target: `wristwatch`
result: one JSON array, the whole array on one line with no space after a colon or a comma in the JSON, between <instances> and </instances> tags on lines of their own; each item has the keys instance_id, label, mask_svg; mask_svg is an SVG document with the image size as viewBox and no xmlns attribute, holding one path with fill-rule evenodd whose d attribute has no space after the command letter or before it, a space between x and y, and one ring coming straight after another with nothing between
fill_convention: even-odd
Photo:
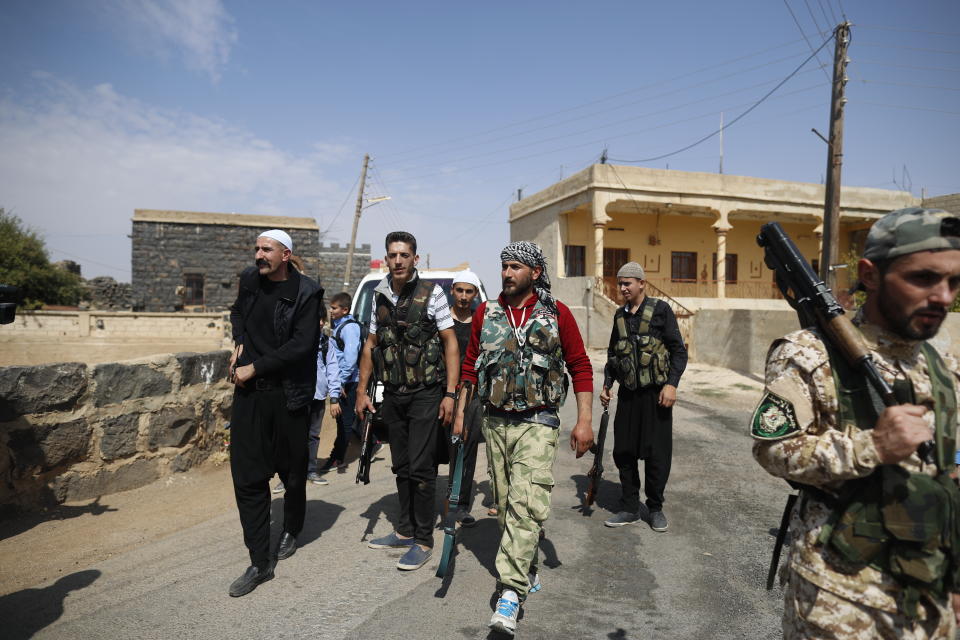
<instances>
[{"instance_id":1,"label":"wristwatch","mask_svg":"<svg viewBox=\"0 0 960 640\"><path fill-rule=\"evenodd\" d=\"M339 397L332 397L332 395L329 399L330 404L333 405L339 404Z\"/></svg>"},{"instance_id":2,"label":"wristwatch","mask_svg":"<svg viewBox=\"0 0 960 640\"><path fill-rule=\"evenodd\" d=\"M449 391L445 391L447 392L444 392L444 397L454 399L456 399L456 392Z\"/></svg>"}]
</instances>

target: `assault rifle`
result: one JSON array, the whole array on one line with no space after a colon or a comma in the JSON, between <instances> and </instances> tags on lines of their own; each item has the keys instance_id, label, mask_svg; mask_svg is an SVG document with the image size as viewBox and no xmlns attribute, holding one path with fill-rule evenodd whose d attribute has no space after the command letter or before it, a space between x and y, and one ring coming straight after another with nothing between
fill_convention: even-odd
<instances>
[{"instance_id":1,"label":"assault rifle","mask_svg":"<svg viewBox=\"0 0 960 640\"><path fill-rule=\"evenodd\" d=\"M602 458L603 458L605 440L608 427L609 418L608 407L605 406L602 415L595 444L590 450L594 455L594 462L587 474L589 482L583 501L583 508L587 509L593 505L598 491L600 482L603 472ZM588 512L584 511L585 516Z\"/></svg>"},{"instance_id":2,"label":"assault rifle","mask_svg":"<svg viewBox=\"0 0 960 640\"><path fill-rule=\"evenodd\" d=\"M358 462L357 474L355 482L364 484L365 485L370 483L370 471L375 445L374 441L375 437L373 425L374 414L370 411L365 411L361 424L361 447ZM373 402L376 388L376 378L371 375L366 388L367 397Z\"/></svg>"},{"instance_id":3,"label":"assault rifle","mask_svg":"<svg viewBox=\"0 0 960 640\"><path fill-rule=\"evenodd\" d=\"M776 221L762 225L756 242L765 250L765 264L775 272L776 282L784 297L796 312L802 328L817 326L824 339L833 347L839 351L852 368L861 372L886 407L898 404L892 388L881 376L859 332L849 319L831 291L813 270L791 239ZM788 527L790 513L797 498L796 494L790 494L781 521L768 575L767 590L771 589ZM929 441L920 445L917 454L927 462L933 463L934 441Z\"/></svg>"},{"instance_id":4,"label":"assault rifle","mask_svg":"<svg viewBox=\"0 0 960 640\"><path fill-rule=\"evenodd\" d=\"M456 459L449 462L451 471L449 479L448 496L445 503L443 519L444 542L440 562L436 573L436 577L444 578L450 569L451 561L456 545L456 518L460 500L464 463L465 449L471 426L467 420L467 411L475 388L471 382L464 382L461 386L457 395L453 416L454 423L458 416L463 413L461 434L451 436L451 442L457 446Z\"/></svg>"}]
</instances>

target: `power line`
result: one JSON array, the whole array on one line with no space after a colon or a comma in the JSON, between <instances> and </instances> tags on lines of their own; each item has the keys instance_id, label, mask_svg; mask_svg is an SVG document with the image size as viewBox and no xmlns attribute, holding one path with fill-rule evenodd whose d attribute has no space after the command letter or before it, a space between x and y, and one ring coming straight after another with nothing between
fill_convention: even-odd
<instances>
[{"instance_id":1,"label":"power line","mask_svg":"<svg viewBox=\"0 0 960 640\"><path fill-rule=\"evenodd\" d=\"M812 53L806 60L785 78L766 94L751 106L736 117L729 123L723 127L727 129L751 112L768 98L776 91L798 73L811 59L815 58L817 53L822 49L835 37L832 35L824 41L817 50ZM720 129L717 130L682 148L672 152L641 160L617 160L618 162L633 163L641 163L654 161L675 155L701 144L720 133Z\"/></svg>"},{"instance_id":2,"label":"power line","mask_svg":"<svg viewBox=\"0 0 960 640\"><path fill-rule=\"evenodd\" d=\"M589 146L604 145L611 139L607 137L525 155L508 158L457 169L452 169L409 177L398 181L405 182L440 176L448 176L454 174L492 166L498 166L508 162L513 162ZM615 137L622 138L640 134L655 130L690 122L707 117L714 118L717 114L716 110L694 116L656 125L638 130L620 134ZM822 87L823 83L779 95L780 99L799 93ZM720 110L734 109L751 103L743 103L732 107L727 107Z\"/></svg>"},{"instance_id":3,"label":"power line","mask_svg":"<svg viewBox=\"0 0 960 640\"><path fill-rule=\"evenodd\" d=\"M353 185L350 189L344 201L337 212L334 216L330 223L324 231L322 236L326 236L329 232L335 222L342 212L345 206L349 200L351 196L359 181L359 174Z\"/></svg>"},{"instance_id":4,"label":"power line","mask_svg":"<svg viewBox=\"0 0 960 640\"><path fill-rule=\"evenodd\" d=\"M881 47L885 49L895 49L920 52L953 55L960 55L960 51L952 50L944 50L896 45L888 43L872 42L866 41L868 42L858 42L858 44L864 46Z\"/></svg>"},{"instance_id":5,"label":"power line","mask_svg":"<svg viewBox=\"0 0 960 640\"><path fill-rule=\"evenodd\" d=\"M567 131L547 138L542 138L528 142L452 159L447 159L439 162L403 167L407 170L445 165L499 154L506 153L560 139L564 139L648 118L664 113L673 113L680 109L730 95L735 95L773 83L776 79L771 79L745 87L741 87L677 105L673 105L627 118L571 132ZM748 103L725 107L721 110L733 109L749 105ZM398 172L402 169L398 168L391 171Z\"/></svg>"},{"instance_id":6,"label":"power line","mask_svg":"<svg viewBox=\"0 0 960 640\"><path fill-rule=\"evenodd\" d=\"M654 95L649 95L645 97L602 110L584 114L517 133L508 134L468 145L463 145L447 151L440 151L440 155L475 147L482 146L506 139L512 139L539 131L556 127L647 102L660 98L722 81L726 79L779 63L797 58L803 54L794 54L725 75L713 77L705 81L673 89ZM385 163L386 167L397 166L404 166L411 162L426 157L435 158L437 154L425 154L392 163ZM768 81L740 89L741 91L751 89L774 81L774 78ZM637 118L633 117L613 123L592 128L592 130ZM409 168L432 166L438 163L430 163L405 167ZM717 94L719 98L731 92ZM548 138L539 141L548 141L556 138ZM459 157L456 161L464 159Z\"/></svg>"},{"instance_id":7,"label":"power line","mask_svg":"<svg viewBox=\"0 0 960 640\"><path fill-rule=\"evenodd\" d=\"M832 17L832 23L837 25L840 21L834 12L833 7L829 0L827 0L827 5L830 10L830 14ZM821 0L817 0L822 12L824 13L825 22L828 24L831 24L830 20L827 18L826 13L823 8L823 4Z\"/></svg>"},{"instance_id":8,"label":"power line","mask_svg":"<svg viewBox=\"0 0 960 640\"><path fill-rule=\"evenodd\" d=\"M858 60L857 63L862 64L873 65L912 70L937 71L960 73L960 68L936 67L931 67L912 65L906 65L902 64L867 60Z\"/></svg>"},{"instance_id":9,"label":"power line","mask_svg":"<svg viewBox=\"0 0 960 640\"><path fill-rule=\"evenodd\" d=\"M874 102L870 101L858 101L862 104L890 108L940 113L950 115L960 115L960 111L952 111L923 107L903 105L898 105Z\"/></svg>"},{"instance_id":10,"label":"power line","mask_svg":"<svg viewBox=\"0 0 960 640\"><path fill-rule=\"evenodd\" d=\"M84 261L84 262L111 269L123 273L127 272L129 268L120 267L103 263L81 256L67 252L55 247L49 247L49 249L68 257Z\"/></svg>"},{"instance_id":11,"label":"power line","mask_svg":"<svg viewBox=\"0 0 960 640\"><path fill-rule=\"evenodd\" d=\"M812 44L806 35L799 21L787 1L788 0L783 0L783 1L795 23L801 34L811 51L814 51ZM817 61L825 76L829 82L830 78L826 71L825 66L817 56ZM814 56L816 56L816 52L814 52Z\"/></svg>"},{"instance_id":12,"label":"power line","mask_svg":"<svg viewBox=\"0 0 960 640\"><path fill-rule=\"evenodd\" d=\"M871 84L906 87L911 88L931 89L953 91L960 91L960 88L956 87L951 87L936 85L926 85L910 83L883 81L878 81L863 79L860 81L865 84Z\"/></svg>"},{"instance_id":13,"label":"power line","mask_svg":"<svg viewBox=\"0 0 960 640\"><path fill-rule=\"evenodd\" d=\"M876 25L868 25L857 24L858 28L868 29L883 30L902 32L918 33L922 34L955 37L960 38L960 33L943 32L914 29L900 27Z\"/></svg>"},{"instance_id":14,"label":"power line","mask_svg":"<svg viewBox=\"0 0 960 640\"><path fill-rule=\"evenodd\" d=\"M645 91L657 86L689 77L744 60L756 57L772 51L796 44L800 40L793 40L788 42L779 44L691 71L669 79L630 89L593 100L575 106L517 121L472 134L465 135L439 142L414 147L391 154L381 155L380 158L391 158L421 150L454 143L522 125L570 112L641 91Z\"/></svg>"},{"instance_id":15,"label":"power line","mask_svg":"<svg viewBox=\"0 0 960 640\"><path fill-rule=\"evenodd\" d=\"M809 4L808 0L803 0L811 19L814 24L818 34L822 37L828 32L823 30L822 30L819 25L818 21L815 16Z\"/></svg>"}]
</instances>

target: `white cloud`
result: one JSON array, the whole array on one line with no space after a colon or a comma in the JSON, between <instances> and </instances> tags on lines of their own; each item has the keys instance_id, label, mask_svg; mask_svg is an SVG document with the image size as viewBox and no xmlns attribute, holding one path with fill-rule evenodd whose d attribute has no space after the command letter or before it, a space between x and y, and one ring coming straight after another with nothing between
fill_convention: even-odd
<instances>
[{"instance_id":1,"label":"white cloud","mask_svg":"<svg viewBox=\"0 0 960 640\"><path fill-rule=\"evenodd\" d=\"M135 208L146 208L310 216L337 209L350 185L328 179L330 155L348 151L342 145L321 143L304 154L294 154L229 123L203 118L189 113L158 108L120 94L108 83L84 89L48 74L36 74L37 90L28 97L8 94L0 99L0 136L5 150L0 156L0 207L14 210L30 225L45 231L54 258L80 256L87 277L101 273L128 280L130 218ZM116 267L107 272L98 264Z\"/></svg>"},{"instance_id":2,"label":"white cloud","mask_svg":"<svg viewBox=\"0 0 960 640\"><path fill-rule=\"evenodd\" d=\"M207 74L215 82L219 80L221 69L228 62L232 48L238 39L234 21L219 0L119 0L111 4L122 19L115 24L130 43L161 59L166 59L173 53L181 58L188 68Z\"/></svg>"}]
</instances>

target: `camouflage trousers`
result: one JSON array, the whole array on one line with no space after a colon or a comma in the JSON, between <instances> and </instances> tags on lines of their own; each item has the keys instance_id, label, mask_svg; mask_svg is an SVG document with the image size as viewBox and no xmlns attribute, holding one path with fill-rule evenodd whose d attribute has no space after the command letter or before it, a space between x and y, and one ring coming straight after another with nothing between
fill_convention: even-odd
<instances>
[{"instance_id":1,"label":"camouflage trousers","mask_svg":"<svg viewBox=\"0 0 960 640\"><path fill-rule=\"evenodd\" d=\"M525 600L528 589L528 573L536 558L542 524L549 518L551 493L554 483L552 468L555 457L559 429L536 423L511 421L503 418L485 415L482 422L494 501L497 507L501 539L495 563L501 585L517 592L521 601Z\"/></svg>"},{"instance_id":2,"label":"camouflage trousers","mask_svg":"<svg viewBox=\"0 0 960 640\"><path fill-rule=\"evenodd\" d=\"M903 615L864 606L840 597L822 589L801 577L795 571L787 570L787 579L783 620L783 640L873 640L877 639L916 640L954 640L956 627L953 611L949 601L937 602L922 600L920 606L927 612L924 620L912 620Z\"/></svg>"}]
</instances>

